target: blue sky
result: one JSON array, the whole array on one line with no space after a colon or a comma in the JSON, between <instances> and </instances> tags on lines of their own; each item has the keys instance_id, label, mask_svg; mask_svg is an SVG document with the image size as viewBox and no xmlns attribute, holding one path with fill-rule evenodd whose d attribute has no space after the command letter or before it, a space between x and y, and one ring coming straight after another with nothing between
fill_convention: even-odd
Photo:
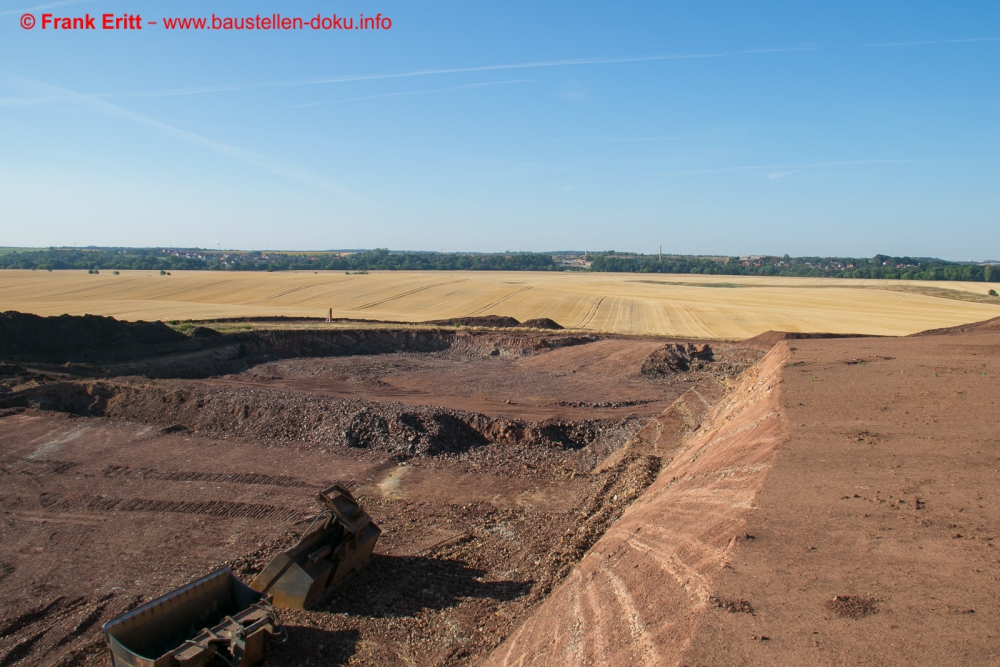
<instances>
[{"instance_id":1,"label":"blue sky","mask_svg":"<svg viewBox=\"0 0 1000 667\"><path fill-rule=\"evenodd\" d=\"M712 254L872 255L878 252L959 259L997 259L1000 248L1000 2L614 2L209 2L53 2L45 6L0 0L0 245L149 245L308 249L372 247L471 251L601 249ZM388 31L170 31L148 24L140 31L58 32L41 28L42 13L73 16L139 12L145 21L177 16L386 15L394 22ZM31 31L19 25L25 11L39 21Z\"/></svg>"}]
</instances>

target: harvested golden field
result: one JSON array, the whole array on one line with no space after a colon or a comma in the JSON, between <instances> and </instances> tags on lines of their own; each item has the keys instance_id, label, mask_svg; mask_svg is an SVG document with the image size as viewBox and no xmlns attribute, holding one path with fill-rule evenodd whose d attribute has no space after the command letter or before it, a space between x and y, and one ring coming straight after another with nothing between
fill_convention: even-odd
<instances>
[{"instance_id":1,"label":"harvested golden field","mask_svg":"<svg viewBox=\"0 0 1000 667\"><path fill-rule=\"evenodd\" d=\"M965 283L632 274L515 272L378 272L360 275L337 273L174 272L167 277L144 271L104 272L92 276L83 271L10 271L0 271L0 310L16 310L44 315L99 313L125 319L163 320L275 315L321 317L332 307L335 317L413 322L473 315L508 315L521 320L546 316L569 328L633 334L655 334L697 338L738 339L773 330L899 335L982 320L1000 315L1000 298L986 296L989 284Z\"/></svg>"}]
</instances>

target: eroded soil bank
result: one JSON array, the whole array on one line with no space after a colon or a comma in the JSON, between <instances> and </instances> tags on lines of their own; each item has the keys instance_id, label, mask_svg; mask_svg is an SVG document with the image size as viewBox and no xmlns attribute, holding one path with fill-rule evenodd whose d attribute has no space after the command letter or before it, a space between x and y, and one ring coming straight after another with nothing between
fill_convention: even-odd
<instances>
[{"instance_id":1,"label":"eroded soil bank","mask_svg":"<svg viewBox=\"0 0 1000 667\"><path fill-rule=\"evenodd\" d=\"M996 494L1000 449L995 420L1000 400L1000 319L908 338L778 337L770 354L742 378L663 468L658 478L589 551L551 595L485 662L489 665L844 665L993 665L998 661L996 626L1000 612L1000 564L995 545L1000 536L1000 506Z\"/></svg>"}]
</instances>

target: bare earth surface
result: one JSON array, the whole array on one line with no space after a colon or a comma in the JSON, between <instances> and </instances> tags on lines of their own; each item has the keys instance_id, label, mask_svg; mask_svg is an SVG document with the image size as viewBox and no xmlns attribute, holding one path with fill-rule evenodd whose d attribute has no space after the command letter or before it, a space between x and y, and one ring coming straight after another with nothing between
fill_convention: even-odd
<instances>
[{"instance_id":1,"label":"bare earth surface","mask_svg":"<svg viewBox=\"0 0 1000 667\"><path fill-rule=\"evenodd\" d=\"M458 359L452 354L403 354L321 359L294 359L260 365L236 377L226 376L212 382L270 387L347 398L363 398L397 402L413 406L435 406L480 412L495 417L529 417L534 420L557 419L590 419L630 413L646 417L661 413L686 389L694 384L695 378L674 381L668 391L640 375L641 367L651 352L664 346L663 340L637 339L627 342L616 338L553 350L547 353L510 360L487 356L470 356ZM724 343L716 349L734 349Z\"/></svg>"},{"instance_id":2,"label":"bare earth surface","mask_svg":"<svg viewBox=\"0 0 1000 667\"><path fill-rule=\"evenodd\" d=\"M268 665L432 665L480 663L545 596L655 477L670 446L691 430L737 374L761 356L757 351L723 343L710 362L693 361L687 372L647 362L651 354L669 344L646 339L603 338L522 355L519 345L458 345L446 351L276 360L221 377L153 380L137 376L88 379L82 369L44 364L6 365L6 405L29 404L0 411L0 664L108 665L101 623L227 563L248 581L277 550L292 544L316 511L312 495L335 481L346 481L384 532L370 563L309 612L280 611L290 630L290 644L271 648Z\"/></svg>"},{"instance_id":3,"label":"bare earth surface","mask_svg":"<svg viewBox=\"0 0 1000 667\"><path fill-rule=\"evenodd\" d=\"M609 530L547 601L491 657L487 664L800 665L988 665L997 664L1000 562L995 544L1000 535L1000 509L996 497L1000 449L995 420L1000 392L1000 331L995 323L939 335L889 339L822 339L782 341L714 411L639 501Z\"/></svg>"},{"instance_id":4,"label":"bare earth surface","mask_svg":"<svg viewBox=\"0 0 1000 667\"><path fill-rule=\"evenodd\" d=\"M268 665L841 665L989 665L998 663L1000 442L995 425L1000 397L1000 324L989 322L905 338L794 338L770 333L744 345L715 344L711 362L693 345L636 338L491 335L423 340L432 350L297 358L288 345L319 345L309 337L274 338L284 356L238 368L224 341L199 352L186 344L148 363L159 379L142 376L142 359L115 362L129 377L81 363L0 363L0 665L108 665L100 624L226 563L247 580L303 530L314 511L312 494L335 480L347 481L384 532L371 562L308 612L281 611L291 641L268 651ZM191 358L225 365L228 374L191 375ZM387 334L351 342L393 348Z\"/></svg>"}]
</instances>

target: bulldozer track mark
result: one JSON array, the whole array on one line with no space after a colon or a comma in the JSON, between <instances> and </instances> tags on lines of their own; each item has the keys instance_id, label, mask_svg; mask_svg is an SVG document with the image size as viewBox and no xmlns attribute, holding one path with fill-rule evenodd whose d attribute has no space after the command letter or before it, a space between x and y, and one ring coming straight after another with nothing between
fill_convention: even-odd
<instances>
[{"instance_id":1,"label":"bulldozer track mark","mask_svg":"<svg viewBox=\"0 0 1000 667\"><path fill-rule=\"evenodd\" d=\"M40 506L44 509L56 506L58 504L68 509L69 504L63 497L61 494L50 492L44 492L39 495L38 501Z\"/></svg>"},{"instance_id":2,"label":"bulldozer track mark","mask_svg":"<svg viewBox=\"0 0 1000 667\"><path fill-rule=\"evenodd\" d=\"M363 310L414 294L418 292L464 281L468 279L461 279L459 280L447 281L424 286L412 289L399 294L374 301L369 302L353 308L346 309L352 311L358 311Z\"/></svg>"},{"instance_id":3,"label":"bulldozer track mark","mask_svg":"<svg viewBox=\"0 0 1000 667\"><path fill-rule=\"evenodd\" d=\"M13 460L11 463L16 466L20 464L24 466L21 470L22 472L33 471L37 471L59 475L65 474L71 470L82 465L81 463L44 459L34 459L26 457L22 457ZM10 472L11 468L3 466L4 472Z\"/></svg>"},{"instance_id":4,"label":"bulldozer track mark","mask_svg":"<svg viewBox=\"0 0 1000 667\"><path fill-rule=\"evenodd\" d=\"M45 512L15 512L10 514L14 518L29 522L39 522L57 524L67 524L93 527L99 525L105 520L99 517L64 514L52 514Z\"/></svg>"},{"instance_id":5,"label":"bulldozer track mark","mask_svg":"<svg viewBox=\"0 0 1000 667\"><path fill-rule=\"evenodd\" d=\"M56 493L42 493L38 498L38 506L44 510L66 510L80 508L99 513L120 512L139 512L195 514L232 518L272 518L289 521L301 519L303 514L297 510L262 504L222 501L172 501L136 498L128 499L100 496L90 498L66 497ZM18 517L36 521L50 521L54 523L78 522L82 524L88 523L86 518L56 514L49 516L36 512L21 512ZM9 510L23 507L23 501L19 497L4 508ZM97 520L96 516L89 523Z\"/></svg>"},{"instance_id":6,"label":"bulldozer track mark","mask_svg":"<svg viewBox=\"0 0 1000 667\"><path fill-rule=\"evenodd\" d=\"M306 488L315 486L303 480L289 476L254 473L224 473L189 471L179 471L169 472L146 468L131 468L127 466L108 465L102 473L104 477L115 478L135 477L160 481L201 482L218 482L248 485L265 485L296 488Z\"/></svg>"},{"instance_id":7,"label":"bulldozer track mark","mask_svg":"<svg viewBox=\"0 0 1000 667\"><path fill-rule=\"evenodd\" d=\"M184 514L200 514L219 517L260 519L272 517L283 520L291 520L299 517L299 511L286 508L281 508L271 505L221 501L192 502L188 501L172 501L145 499L133 499L116 504L115 511L126 512L173 513Z\"/></svg>"}]
</instances>

